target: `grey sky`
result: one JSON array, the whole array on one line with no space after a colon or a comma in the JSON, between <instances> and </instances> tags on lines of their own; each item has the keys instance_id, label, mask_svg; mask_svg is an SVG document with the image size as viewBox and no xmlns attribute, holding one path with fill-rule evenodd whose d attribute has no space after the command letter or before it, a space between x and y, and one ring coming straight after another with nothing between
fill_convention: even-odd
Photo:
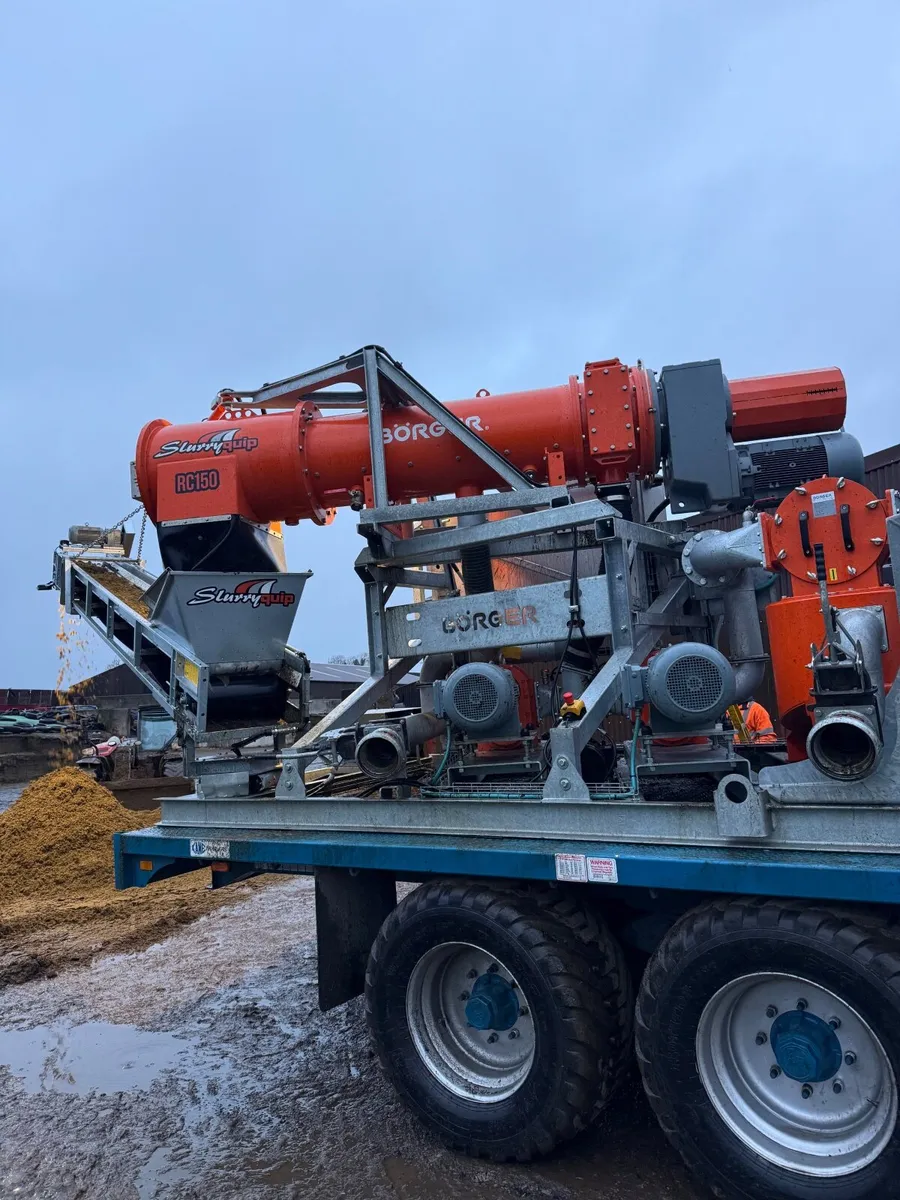
<instances>
[{"instance_id":1,"label":"grey sky","mask_svg":"<svg viewBox=\"0 0 900 1200\"><path fill-rule=\"evenodd\" d=\"M900 314L900 67L900 7L894 2L577 2L573 0L331 1L162 0L7 3L0 7L0 370L3 587L0 629L0 686L49 686L55 681L57 613L52 597L32 590L47 576L53 547L73 521L111 523L130 509L128 466L141 424L158 415L180 422L203 416L218 387L252 386L317 364L365 342L379 341L444 398L561 382L591 357L613 355L654 366L718 355L731 376L837 364L849 378L850 428L870 451L900 440L900 412L893 374ZM291 641L317 659L363 646L362 594L351 568L359 541L346 512L333 527L289 532L290 565L314 570Z\"/></svg>"}]
</instances>

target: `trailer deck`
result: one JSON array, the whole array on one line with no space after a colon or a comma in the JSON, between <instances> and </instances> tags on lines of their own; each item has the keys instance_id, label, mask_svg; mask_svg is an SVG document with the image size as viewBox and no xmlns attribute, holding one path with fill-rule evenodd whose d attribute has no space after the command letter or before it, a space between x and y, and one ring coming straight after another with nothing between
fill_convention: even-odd
<instances>
[{"instance_id":1,"label":"trailer deck","mask_svg":"<svg viewBox=\"0 0 900 1200\"><path fill-rule=\"evenodd\" d=\"M139 887L173 875L212 865L213 886L221 886L256 873L311 874L322 867L385 872L407 881L458 876L578 883L601 886L727 894L759 895L884 904L900 904L900 854L863 852L791 851L745 847L691 847L510 837L494 838L416 834L368 834L260 831L209 828L173 830L154 827L115 835L115 875L118 888Z\"/></svg>"}]
</instances>

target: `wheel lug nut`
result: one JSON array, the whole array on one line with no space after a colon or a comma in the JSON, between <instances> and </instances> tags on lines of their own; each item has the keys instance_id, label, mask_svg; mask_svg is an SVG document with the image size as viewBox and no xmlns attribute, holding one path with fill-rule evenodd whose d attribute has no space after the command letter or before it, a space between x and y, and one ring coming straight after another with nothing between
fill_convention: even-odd
<instances>
[{"instance_id":1,"label":"wheel lug nut","mask_svg":"<svg viewBox=\"0 0 900 1200\"><path fill-rule=\"evenodd\" d=\"M846 1065L851 1066L855 1064L857 1060L857 1056L855 1052L849 1051L844 1055L844 1061Z\"/></svg>"},{"instance_id":2,"label":"wheel lug nut","mask_svg":"<svg viewBox=\"0 0 900 1200\"><path fill-rule=\"evenodd\" d=\"M809 1084L804 1085L801 1091L801 1095L803 1099L808 1099L812 1096L813 1092L813 1088Z\"/></svg>"},{"instance_id":3,"label":"wheel lug nut","mask_svg":"<svg viewBox=\"0 0 900 1200\"><path fill-rule=\"evenodd\" d=\"M766 1010L766 1017L770 1020L775 1018L778 1014L778 1009L773 1005L769 1005Z\"/></svg>"},{"instance_id":4,"label":"wheel lug nut","mask_svg":"<svg viewBox=\"0 0 900 1200\"><path fill-rule=\"evenodd\" d=\"M804 1011L808 1009L808 1001L803 998L799 998L796 1004L796 1008L800 1011Z\"/></svg>"},{"instance_id":5,"label":"wheel lug nut","mask_svg":"<svg viewBox=\"0 0 900 1200\"><path fill-rule=\"evenodd\" d=\"M764 1032L760 1031L756 1036L756 1045L761 1046L765 1044L768 1040L767 1036Z\"/></svg>"},{"instance_id":6,"label":"wheel lug nut","mask_svg":"<svg viewBox=\"0 0 900 1200\"><path fill-rule=\"evenodd\" d=\"M834 1016L829 1019L828 1023L832 1029L836 1030L841 1027L841 1020L837 1017Z\"/></svg>"},{"instance_id":7,"label":"wheel lug nut","mask_svg":"<svg viewBox=\"0 0 900 1200\"><path fill-rule=\"evenodd\" d=\"M495 1033L491 1033L487 1039L488 1043L493 1044L498 1040L498 1035Z\"/></svg>"},{"instance_id":8,"label":"wheel lug nut","mask_svg":"<svg viewBox=\"0 0 900 1200\"><path fill-rule=\"evenodd\" d=\"M529 1016L529 1009L524 1006L520 1008L520 1016L525 1017Z\"/></svg>"},{"instance_id":9,"label":"wheel lug nut","mask_svg":"<svg viewBox=\"0 0 900 1200\"><path fill-rule=\"evenodd\" d=\"M843 1090L843 1082L839 1079L835 1079L833 1083L833 1092L836 1094L840 1094Z\"/></svg>"},{"instance_id":10,"label":"wheel lug nut","mask_svg":"<svg viewBox=\"0 0 900 1200\"><path fill-rule=\"evenodd\" d=\"M781 1073L781 1069L777 1066L773 1066L770 1070L770 1078L775 1079L779 1077Z\"/></svg>"},{"instance_id":11,"label":"wheel lug nut","mask_svg":"<svg viewBox=\"0 0 900 1200\"><path fill-rule=\"evenodd\" d=\"M467 972L467 978L471 980L476 979L478 974L477 970L473 968Z\"/></svg>"},{"instance_id":12,"label":"wheel lug nut","mask_svg":"<svg viewBox=\"0 0 900 1200\"><path fill-rule=\"evenodd\" d=\"M508 1037L511 1041L517 1039L520 1035L518 1029L513 1029L509 1031Z\"/></svg>"},{"instance_id":13,"label":"wheel lug nut","mask_svg":"<svg viewBox=\"0 0 900 1200\"><path fill-rule=\"evenodd\" d=\"M460 994L459 998L461 1002L469 1001L470 995L468 991L464 991Z\"/></svg>"},{"instance_id":14,"label":"wheel lug nut","mask_svg":"<svg viewBox=\"0 0 900 1200\"><path fill-rule=\"evenodd\" d=\"M499 971L499 966L495 963L491 963L488 967L488 972L495 973Z\"/></svg>"}]
</instances>

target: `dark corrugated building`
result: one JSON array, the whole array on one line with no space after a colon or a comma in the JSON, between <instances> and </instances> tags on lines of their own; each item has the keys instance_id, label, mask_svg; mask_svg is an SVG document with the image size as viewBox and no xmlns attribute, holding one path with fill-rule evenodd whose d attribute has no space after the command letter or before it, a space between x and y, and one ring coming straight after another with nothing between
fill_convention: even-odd
<instances>
[{"instance_id":1,"label":"dark corrugated building","mask_svg":"<svg viewBox=\"0 0 900 1200\"><path fill-rule=\"evenodd\" d=\"M870 490L880 498L887 489L895 489L900 490L900 445L896 445L865 457L865 481Z\"/></svg>"}]
</instances>

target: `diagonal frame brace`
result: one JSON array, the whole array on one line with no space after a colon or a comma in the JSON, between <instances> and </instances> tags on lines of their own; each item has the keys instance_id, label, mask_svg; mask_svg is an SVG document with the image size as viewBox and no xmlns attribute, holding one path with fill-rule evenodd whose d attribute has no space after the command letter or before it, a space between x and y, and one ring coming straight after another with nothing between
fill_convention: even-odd
<instances>
[{"instance_id":1,"label":"diagonal frame brace","mask_svg":"<svg viewBox=\"0 0 900 1200\"><path fill-rule=\"evenodd\" d=\"M375 350L378 370L396 389L407 396L409 400L439 422L460 442L487 465L514 491L527 491L537 486L493 448L463 421L452 412L383 351Z\"/></svg>"}]
</instances>

